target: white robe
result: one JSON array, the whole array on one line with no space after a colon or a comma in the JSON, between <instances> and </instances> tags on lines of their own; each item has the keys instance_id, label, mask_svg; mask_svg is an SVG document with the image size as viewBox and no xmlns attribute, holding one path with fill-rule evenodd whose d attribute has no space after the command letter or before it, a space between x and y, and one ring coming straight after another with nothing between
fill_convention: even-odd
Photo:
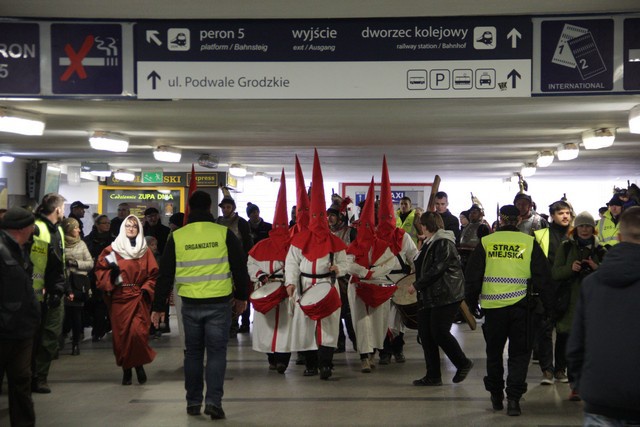
<instances>
[{"instance_id":1,"label":"white robe","mask_svg":"<svg viewBox=\"0 0 640 427\"><path fill-rule=\"evenodd\" d=\"M312 262L303 256L300 248L291 245L286 259L285 270L286 284L295 284L295 291L293 297L295 302L291 330L291 351L300 351L317 350L320 346L337 347L340 321L340 307L330 315L319 321L315 321L306 316L300 307L298 300L303 292L315 285L322 283L331 283L331 278L310 278L301 276L300 273L321 275L329 272L330 260L329 254ZM333 264L338 267L337 276L342 276L348 273L348 263L345 250L334 253ZM339 293L337 280L333 285Z\"/></svg>"},{"instance_id":2,"label":"white robe","mask_svg":"<svg viewBox=\"0 0 640 427\"><path fill-rule=\"evenodd\" d=\"M259 312L254 309L254 316L252 338L252 347L254 351L265 353L275 353L273 352L285 353L290 352L290 330L292 309L290 306L290 298L285 298L281 303L265 314ZM258 261L249 255L247 265L250 278L254 283L255 290L263 285L258 278L264 274L270 275L275 274L283 275L284 261Z\"/></svg>"},{"instance_id":3,"label":"white robe","mask_svg":"<svg viewBox=\"0 0 640 427\"><path fill-rule=\"evenodd\" d=\"M412 272L415 272L414 261L419 252L409 233L405 233L403 237L402 246L399 254L405 264L411 267ZM401 332L403 333L407 330L402 321L402 318L394 303L391 303L388 326L391 332L394 337L398 336ZM403 273L398 274L390 274L388 277L395 283L407 275ZM402 268L396 256L393 270L398 270Z\"/></svg>"},{"instance_id":4,"label":"white robe","mask_svg":"<svg viewBox=\"0 0 640 427\"><path fill-rule=\"evenodd\" d=\"M353 281L354 276L359 277L362 282L381 285L389 285L393 283L386 277L398 261L388 247L380 258L369 263L372 267L368 269L354 262L350 264L350 272L352 276L352 281L347 288L352 320L357 340L357 349L360 354L371 353L376 349L382 349L386 334L389 320L390 300L386 301L377 307L367 306L357 294L356 285ZM369 272L373 273L367 280L363 279ZM369 250L369 259L371 262L372 250Z\"/></svg>"}]
</instances>

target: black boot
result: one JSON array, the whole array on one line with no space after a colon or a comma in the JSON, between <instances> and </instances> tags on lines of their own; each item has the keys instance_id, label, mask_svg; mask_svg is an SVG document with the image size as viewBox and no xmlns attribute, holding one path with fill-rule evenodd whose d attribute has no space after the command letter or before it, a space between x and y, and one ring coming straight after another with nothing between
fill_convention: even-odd
<instances>
[{"instance_id":1,"label":"black boot","mask_svg":"<svg viewBox=\"0 0 640 427\"><path fill-rule=\"evenodd\" d=\"M519 400L512 399L508 399L507 404L507 415L510 416L520 416L521 414L521 409L519 404Z\"/></svg>"},{"instance_id":2,"label":"black boot","mask_svg":"<svg viewBox=\"0 0 640 427\"><path fill-rule=\"evenodd\" d=\"M147 379L147 377L144 369L142 365L141 366L135 367L137 377L139 384L143 384L146 383Z\"/></svg>"},{"instance_id":3,"label":"black boot","mask_svg":"<svg viewBox=\"0 0 640 427\"><path fill-rule=\"evenodd\" d=\"M75 356L80 354L79 347L79 346L77 343L72 345L71 355Z\"/></svg>"},{"instance_id":4,"label":"black boot","mask_svg":"<svg viewBox=\"0 0 640 427\"><path fill-rule=\"evenodd\" d=\"M123 368L123 372L122 385L131 385L132 383L132 369L130 368Z\"/></svg>"}]
</instances>

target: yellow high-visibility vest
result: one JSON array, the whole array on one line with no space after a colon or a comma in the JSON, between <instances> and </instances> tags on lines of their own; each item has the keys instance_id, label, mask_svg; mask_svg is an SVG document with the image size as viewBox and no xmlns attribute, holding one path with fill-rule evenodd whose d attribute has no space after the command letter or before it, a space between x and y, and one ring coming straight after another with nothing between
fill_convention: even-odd
<instances>
[{"instance_id":1,"label":"yellow high-visibility vest","mask_svg":"<svg viewBox=\"0 0 640 427\"><path fill-rule=\"evenodd\" d=\"M40 233L34 233L32 248L31 246L30 258L33 264L33 288L38 301L42 302L44 297L45 281L45 276L48 259L48 248L51 242L51 234L46 223L40 219L36 219L35 224ZM57 228L61 238L63 261L64 261L64 236L62 228L59 225Z\"/></svg>"},{"instance_id":2,"label":"yellow high-visibility vest","mask_svg":"<svg viewBox=\"0 0 640 427\"><path fill-rule=\"evenodd\" d=\"M176 271L175 282L178 295L190 298L201 299L227 296L231 294L233 287L231 271L228 256L228 249L226 244L227 228L211 222L194 222L174 231L173 238L175 243L176 261Z\"/></svg>"},{"instance_id":3,"label":"yellow high-visibility vest","mask_svg":"<svg viewBox=\"0 0 640 427\"><path fill-rule=\"evenodd\" d=\"M599 221L598 228L598 239L601 245L608 245L612 246L618 244L619 242L617 237L619 232L618 224L614 224L612 217L611 212L607 210L604 214L604 217Z\"/></svg>"},{"instance_id":4,"label":"yellow high-visibility vest","mask_svg":"<svg viewBox=\"0 0 640 427\"><path fill-rule=\"evenodd\" d=\"M534 243L534 237L521 232L507 231L499 231L480 239L485 250L486 263L480 299L480 307L489 309L510 306L525 298L527 291L527 284L531 276L531 256Z\"/></svg>"},{"instance_id":5,"label":"yellow high-visibility vest","mask_svg":"<svg viewBox=\"0 0 640 427\"><path fill-rule=\"evenodd\" d=\"M404 222L400 219L400 212L399 209L396 213L396 227L404 229L411 237L415 244L417 245L418 241L417 234L417 230L415 230L414 225L415 214L415 210L412 210L408 215Z\"/></svg>"}]
</instances>

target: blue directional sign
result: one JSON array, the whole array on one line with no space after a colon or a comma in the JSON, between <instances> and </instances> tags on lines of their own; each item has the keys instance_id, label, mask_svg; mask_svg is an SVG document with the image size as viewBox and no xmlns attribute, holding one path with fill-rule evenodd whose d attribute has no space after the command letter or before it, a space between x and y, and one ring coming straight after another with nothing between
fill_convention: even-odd
<instances>
[{"instance_id":1,"label":"blue directional sign","mask_svg":"<svg viewBox=\"0 0 640 427\"><path fill-rule=\"evenodd\" d=\"M52 90L54 94L101 94L118 95L122 94L123 88L122 42L122 28L120 24L65 24L51 24L51 58Z\"/></svg>"},{"instance_id":2,"label":"blue directional sign","mask_svg":"<svg viewBox=\"0 0 640 427\"><path fill-rule=\"evenodd\" d=\"M139 98L160 99L217 99L221 98L258 99L290 98L305 99L355 98L492 97L529 97L531 85L532 25L530 16L510 17L483 16L477 17L342 19L147 21L136 23L134 32L137 93Z\"/></svg>"},{"instance_id":3,"label":"blue directional sign","mask_svg":"<svg viewBox=\"0 0 640 427\"><path fill-rule=\"evenodd\" d=\"M613 90L614 54L614 19L585 19L583 20L549 20L541 22L541 75L541 92L596 92L609 91Z\"/></svg>"},{"instance_id":4,"label":"blue directional sign","mask_svg":"<svg viewBox=\"0 0 640 427\"><path fill-rule=\"evenodd\" d=\"M0 23L0 94L31 95L40 94L40 57L39 24L35 23Z\"/></svg>"},{"instance_id":5,"label":"blue directional sign","mask_svg":"<svg viewBox=\"0 0 640 427\"><path fill-rule=\"evenodd\" d=\"M624 19L623 51L624 65L624 90L640 90L640 18Z\"/></svg>"}]
</instances>

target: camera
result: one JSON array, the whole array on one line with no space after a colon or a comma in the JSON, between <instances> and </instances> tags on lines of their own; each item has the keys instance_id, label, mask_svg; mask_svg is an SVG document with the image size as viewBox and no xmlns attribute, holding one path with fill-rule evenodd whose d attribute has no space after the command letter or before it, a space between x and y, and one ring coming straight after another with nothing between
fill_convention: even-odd
<instances>
[{"instance_id":1,"label":"camera","mask_svg":"<svg viewBox=\"0 0 640 427\"><path fill-rule=\"evenodd\" d=\"M592 272L593 272L593 270L589 264L588 262L584 261L581 264L581 269L580 273L584 275L589 274Z\"/></svg>"}]
</instances>

